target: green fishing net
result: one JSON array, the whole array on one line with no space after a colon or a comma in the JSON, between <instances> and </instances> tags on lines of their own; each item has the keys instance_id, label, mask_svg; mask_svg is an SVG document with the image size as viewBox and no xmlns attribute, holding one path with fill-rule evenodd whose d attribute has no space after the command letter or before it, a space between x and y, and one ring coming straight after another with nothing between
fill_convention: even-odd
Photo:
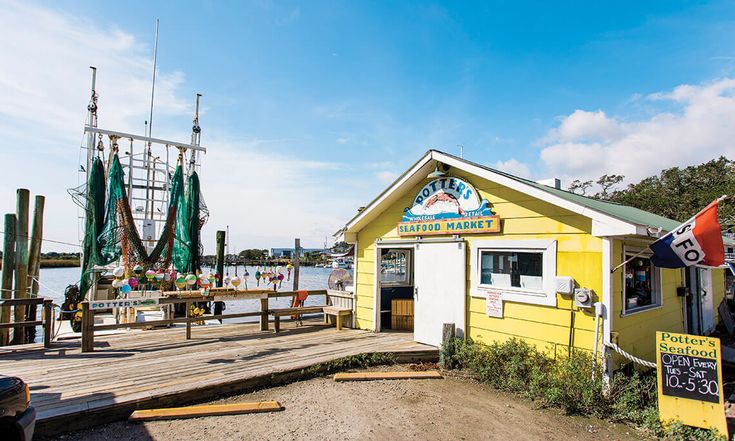
<instances>
[{"instance_id":1,"label":"green fishing net","mask_svg":"<svg viewBox=\"0 0 735 441\"><path fill-rule=\"evenodd\" d=\"M159 238L150 251L141 239L133 217L125 185L125 176L117 154L114 154L109 165L107 190L105 186L103 162L97 157L94 162L86 192L86 203L87 219L84 240L84 256L79 294L83 299L91 285L93 267L119 262L128 270L136 265L155 270L167 270L172 267L179 272L193 272L201 269L201 251L200 230L208 215L201 193L198 175L193 171L189 177L185 189L183 168L180 161L171 178L166 219Z\"/></svg>"}]
</instances>

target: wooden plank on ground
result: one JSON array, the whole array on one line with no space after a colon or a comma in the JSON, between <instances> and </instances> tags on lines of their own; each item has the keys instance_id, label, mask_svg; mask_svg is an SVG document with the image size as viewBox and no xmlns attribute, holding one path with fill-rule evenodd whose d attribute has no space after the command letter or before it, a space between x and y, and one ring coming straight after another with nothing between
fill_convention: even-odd
<instances>
[{"instance_id":1,"label":"wooden plank on ground","mask_svg":"<svg viewBox=\"0 0 735 441\"><path fill-rule=\"evenodd\" d=\"M207 416L228 415L257 413L279 411L284 410L278 401L263 401L261 402L250 402L229 404L209 405L191 406L159 409L139 410L133 412L129 417L129 421L151 421L158 420L192 418Z\"/></svg>"},{"instance_id":2,"label":"wooden plank on ground","mask_svg":"<svg viewBox=\"0 0 735 441\"><path fill-rule=\"evenodd\" d=\"M400 372L368 372L346 373L338 373L334 375L334 381L358 381L381 380L414 379L440 379L444 377L437 371L402 371Z\"/></svg>"}]
</instances>

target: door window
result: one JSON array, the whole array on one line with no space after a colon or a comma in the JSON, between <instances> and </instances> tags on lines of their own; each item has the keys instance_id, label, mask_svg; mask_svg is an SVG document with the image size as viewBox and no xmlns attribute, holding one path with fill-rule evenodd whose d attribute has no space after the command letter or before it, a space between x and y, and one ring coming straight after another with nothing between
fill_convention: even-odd
<instances>
[{"instance_id":1,"label":"door window","mask_svg":"<svg viewBox=\"0 0 735 441\"><path fill-rule=\"evenodd\" d=\"M381 252L381 269L380 278L381 286L411 286L411 270L410 251L403 249L383 249Z\"/></svg>"}]
</instances>

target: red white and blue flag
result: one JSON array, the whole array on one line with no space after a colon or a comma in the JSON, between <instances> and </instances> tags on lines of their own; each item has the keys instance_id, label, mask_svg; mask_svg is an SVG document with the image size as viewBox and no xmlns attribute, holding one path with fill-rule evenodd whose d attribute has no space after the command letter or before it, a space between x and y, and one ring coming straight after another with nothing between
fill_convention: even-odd
<instances>
[{"instance_id":1,"label":"red white and blue flag","mask_svg":"<svg viewBox=\"0 0 735 441\"><path fill-rule=\"evenodd\" d=\"M702 265L716 267L724 264L724 248L721 230L718 220L718 204L722 198L714 201L688 221L654 242L650 247L654 254L651 260L655 266L666 268L678 268L696 265Z\"/></svg>"}]
</instances>

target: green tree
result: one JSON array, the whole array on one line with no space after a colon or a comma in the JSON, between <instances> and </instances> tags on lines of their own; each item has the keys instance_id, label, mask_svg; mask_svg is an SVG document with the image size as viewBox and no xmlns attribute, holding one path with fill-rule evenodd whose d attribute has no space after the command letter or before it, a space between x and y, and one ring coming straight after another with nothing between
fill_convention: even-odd
<instances>
[{"instance_id":1,"label":"green tree","mask_svg":"<svg viewBox=\"0 0 735 441\"><path fill-rule=\"evenodd\" d=\"M624 179L621 175L604 175L596 181L602 190L591 197L631 206L683 222L693 216L712 201L723 195L735 196L735 162L722 156L702 164L683 168L677 167L662 170L659 175L649 177L618 191L613 188ZM735 231L735 198L732 202L721 204L719 208L719 217L723 230ZM592 181L583 182L575 181L569 187L570 191L586 190L589 186L582 186Z\"/></svg>"},{"instance_id":2,"label":"green tree","mask_svg":"<svg viewBox=\"0 0 735 441\"><path fill-rule=\"evenodd\" d=\"M239 252L239 257L243 259L250 260L261 260L265 259L268 255L268 251L263 249L246 249Z\"/></svg>"}]
</instances>

